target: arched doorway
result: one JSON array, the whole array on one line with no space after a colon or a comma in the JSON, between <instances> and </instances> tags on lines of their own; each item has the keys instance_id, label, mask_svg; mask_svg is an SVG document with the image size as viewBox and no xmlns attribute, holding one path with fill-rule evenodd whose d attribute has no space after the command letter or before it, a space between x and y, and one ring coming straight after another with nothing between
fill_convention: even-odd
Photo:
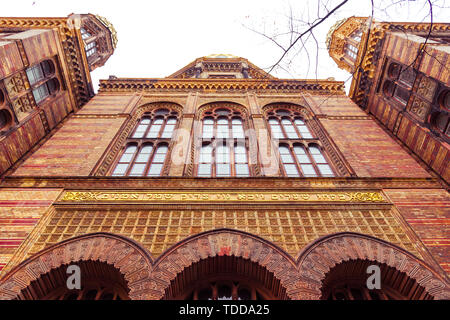
<instances>
[{"instance_id":1,"label":"arched doorway","mask_svg":"<svg viewBox=\"0 0 450 320\"><path fill-rule=\"evenodd\" d=\"M241 289L241 299L245 298L266 299L296 299L299 277L295 262L291 256L273 244L257 236L241 231L229 229L217 229L198 234L182 241L167 250L154 262L150 283L155 299L200 299L199 294L204 289L211 288L211 295L205 295L205 298L218 299L219 295L218 291L221 287L232 294L221 295L230 299L239 299L239 289ZM197 280L203 284L197 286L193 285ZM266 276L270 280L264 279L262 275Z\"/></svg>"},{"instance_id":2,"label":"arched doorway","mask_svg":"<svg viewBox=\"0 0 450 320\"><path fill-rule=\"evenodd\" d=\"M145 289L151 286L151 277L153 260L148 252L137 243L123 236L106 233L92 233L68 239L45 249L34 255L15 267L0 280L0 300L27 299L124 299L128 298L137 300L154 299L151 290ZM85 290L77 295L66 295L63 286L67 279L67 266L75 264L80 266L82 285L84 276L85 280L90 280L84 283Z\"/></svg>"},{"instance_id":3,"label":"arched doorway","mask_svg":"<svg viewBox=\"0 0 450 320\"><path fill-rule=\"evenodd\" d=\"M111 265L104 262L88 260L89 261L80 261L69 264L64 264L57 268L52 269L51 271L42 275L37 279L31 282L26 288L22 289L16 299L19 300L129 300L129 289L126 281L123 275L118 269ZM80 269L81 288L69 290L67 286L67 280L71 273L67 274L67 268L71 265L77 265Z\"/></svg>"},{"instance_id":4,"label":"arched doorway","mask_svg":"<svg viewBox=\"0 0 450 320\"><path fill-rule=\"evenodd\" d=\"M331 299L354 299L355 297L363 299L394 299L448 299L450 295L450 287L447 281L431 267L421 260L405 250L383 240L366 235L349 232L344 232L326 236L315 241L305 248L300 254L298 260L298 270L300 279L298 299L329 299L331 294ZM370 275L366 273L367 268L371 263L380 266L382 279L381 283L385 290L371 293L364 290L365 283Z\"/></svg>"},{"instance_id":5,"label":"arched doorway","mask_svg":"<svg viewBox=\"0 0 450 320\"><path fill-rule=\"evenodd\" d=\"M204 259L199 261L186 268L173 279L165 290L164 299L189 300L256 300L289 299L286 293L286 289L281 285L280 280L275 277L273 273L269 271L264 267L256 263L242 257L230 256L217 256Z\"/></svg>"},{"instance_id":6,"label":"arched doorway","mask_svg":"<svg viewBox=\"0 0 450 320\"><path fill-rule=\"evenodd\" d=\"M326 274L322 284L321 290L322 294L321 299L328 300L432 300L434 297L428 293L424 287L418 284L416 280L410 277L405 273L384 263L379 263L368 260L357 259L343 262L336 265ZM380 288L369 289L367 285L367 279L372 275L371 271L368 275L367 271L370 266L376 266L380 268Z\"/></svg>"}]
</instances>

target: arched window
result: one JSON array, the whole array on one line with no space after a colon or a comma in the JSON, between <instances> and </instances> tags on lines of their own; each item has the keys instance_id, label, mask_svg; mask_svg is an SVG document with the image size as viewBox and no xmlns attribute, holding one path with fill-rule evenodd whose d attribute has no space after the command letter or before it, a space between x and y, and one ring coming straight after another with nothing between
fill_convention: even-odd
<instances>
[{"instance_id":1,"label":"arched window","mask_svg":"<svg viewBox=\"0 0 450 320\"><path fill-rule=\"evenodd\" d=\"M132 176L139 177L146 176L150 177L161 176L165 167L168 163L169 144L176 129L178 112L162 108L144 114L140 119L127 141L126 145L112 172L112 176Z\"/></svg>"},{"instance_id":2,"label":"arched window","mask_svg":"<svg viewBox=\"0 0 450 320\"><path fill-rule=\"evenodd\" d=\"M45 60L31 67L26 70L27 77L31 86L33 95L37 105L46 98L56 92L60 89L60 85L58 80L55 76L55 66L52 60Z\"/></svg>"},{"instance_id":3,"label":"arched window","mask_svg":"<svg viewBox=\"0 0 450 320\"><path fill-rule=\"evenodd\" d=\"M202 177L229 177L233 176L240 177L249 177L251 172L248 161L248 140L245 135L245 121L243 120L241 112L231 108L223 108L219 107L205 112L202 121L201 146L198 155L197 176Z\"/></svg>"},{"instance_id":4,"label":"arched window","mask_svg":"<svg viewBox=\"0 0 450 320\"><path fill-rule=\"evenodd\" d=\"M416 76L416 72L412 69L395 62L391 62L388 66L385 76L385 80L383 84L383 92L386 97L393 99L401 105L405 107L408 102L409 98L411 94L411 90L415 80Z\"/></svg>"},{"instance_id":5,"label":"arched window","mask_svg":"<svg viewBox=\"0 0 450 320\"><path fill-rule=\"evenodd\" d=\"M323 150L320 146L320 142L310 131L305 121L298 112L286 109L273 109L267 113L269 125L273 139L279 140L279 145L278 149L283 175L290 177L333 177L334 173L332 168L328 162Z\"/></svg>"}]
</instances>

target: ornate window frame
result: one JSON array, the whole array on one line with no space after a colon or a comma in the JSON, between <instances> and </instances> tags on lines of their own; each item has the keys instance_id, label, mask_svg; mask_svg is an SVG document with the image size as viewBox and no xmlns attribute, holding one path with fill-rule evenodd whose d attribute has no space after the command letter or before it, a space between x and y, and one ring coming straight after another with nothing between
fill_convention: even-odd
<instances>
[{"instance_id":1,"label":"ornate window frame","mask_svg":"<svg viewBox=\"0 0 450 320\"><path fill-rule=\"evenodd\" d=\"M105 153L91 173L94 176L111 176L114 170L116 165L119 161L121 156L129 145L134 143L137 144L131 136L136 130L142 118L146 117L146 114L151 114L160 109L167 109L173 112L177 112L177 122L173 131L172 137L166 139L160 138L151 140L154 146L163 144L167 145L168 150L165 157L165 161L160 176L167 176L169 172L170 166L168 159L170 159L174 144L176 140L177 132L181 122L183 114L183 107L176 103L172 102L154 102L137 107L132 113L130 120L129 118L113 141L110 148ZM150 141L141 141L139 145L143 147L146 143L150 143ZM155 148L152 149L152 157L154 156ZM160 135L164 128L160 128ZM137 152L134 153L134 159L137 155ZM146 176L141 177L152 178ZM168 116L170 117L174 115L173 114ZM148 171L148 165L146 169Z\"/></svg>"},{"instance_id":2,"label":"ornate window frame","mask_svg":"<svg viewBox=\"0 0 450 320\"><path fill-rule=\"evenodd\" d=\"M287 176L280 156L279 149L280 145L287 145L291 156L294 160L298 171L301 175L300 165L293 148L300 145L305 151L317 173L320 173L314 159L315 158L308 150L312 147L317 147L321 152L322 157L325 158L326 162L331 168L333 175L324 175L320 174L316 177L335 177L350 176L354 174L351 168L330 140L318 120L314 117L312 112L306 107L291 103L275 102L267 105L262 108L263 113L268 132L273 136L272 128L269 123L270 117L277 118L281 124L282 115L275 115L275 110L285 110L291 113L289 116L295 129L295 131L299 138L292 139L288 139L285 131L283 128L284 138L278 140L278 145L274 145L279 161L279 168L280 172L283 176ZM293 121L296 119L302 119L303 123L308 128L311 138L302 138L301 133Z\"/></svg>"},{"instance_id":3,"label":"ornate window frame","mask_svg":"<svg viewBox=\"0 0 450 320\"><path fill-rule=\"evenodd\" d=\"M253 124L249 117L249 110L244 106L234 102L222 101L212 102L202 105L197 109L194 121L190 154L190 163L186 164L184 172L184 176L197 176L201 149L204 144L202 137L203 123L203 119L211 114L207 112L213 112L213 110L224 109L234 110L233 112L240 113L240 120L241 118L245 138L241 140L245 143L247 161L249 169L249 177L260 176L261 174L261 170L259 166L257 144L255 143L256 139L254 132ZM236 114L230 116L230 120L234 116L239 116ZM228 126L232 126L231 121ZM213 173L210 177L214 177ZM229 177L236 177L232 175Z\"/></svg>"},{"instance_id":4,"label":"ornate window frame","mask_svg":"<svg viewBox=\"0 0 450 320\"><path fill-rule=\"evenodd\" d=\"M201 116L199 117L200 129L200 134L195 136L195 141L199 147L195 149L195 164L194 175L198 177L250 177L255 175L250 165L250 145L248 136L249 124L247 113L241 109L237 108L235 104L229 103L214 103L208 105L201 109ZM237 152L237 148L241 149L243 146L245 149L245 162L238 162L237 155L243 153ZM225 166L229 165L229 174L219 174L219 167L221 163ZM202 175L200 172L202 166L207 167L209 164L211 173ZM240 164L245 166L248 172L239 174L237 169ZM211 134L206 135L204 130L208 128L212 129ZM210 155L202 154L207 147L210 151ZM202 157L211 158L207 162L202 161ZM223 162L219 162L221 157Z\"/></svg>"}]
</instances>

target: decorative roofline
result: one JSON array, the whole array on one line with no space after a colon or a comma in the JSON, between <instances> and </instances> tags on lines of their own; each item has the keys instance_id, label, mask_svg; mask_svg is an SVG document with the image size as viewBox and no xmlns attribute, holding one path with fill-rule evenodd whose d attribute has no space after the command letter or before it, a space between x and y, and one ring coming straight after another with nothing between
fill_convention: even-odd
<instances>
[{"instance_id":1,"label":"decorative roofline","mask_svg":"<svg viewBox=\"0 0 450 320\"><path fill-rule=\"evenodd\" d=\"M95 17L110 31L111 39L113 47L113 49L115 49L117 45L118 40L117 37L117 32L113 25L109 22L106 18L99 15L94 14Z\"/></svg>"},{"instance_id":2,"label":"decorative roofline","mask_svg":"<svg viewBox=\"0 0 450 320\"><path fill-rule=\"evenodd\" d=\"M320 80L314 80L268 79L179 79L157 78L148 78L138 79L121 78L117 79L100 80L99 93L104 92L125 92L148 91L158 90L181 91L189 91L193 90L214 92L219 91L246 91L250 90L261 91L291 92L308 91L314 94L328 94L345 95L344 86L344 82L340 81Z\"/></svg>"}]
</instances>

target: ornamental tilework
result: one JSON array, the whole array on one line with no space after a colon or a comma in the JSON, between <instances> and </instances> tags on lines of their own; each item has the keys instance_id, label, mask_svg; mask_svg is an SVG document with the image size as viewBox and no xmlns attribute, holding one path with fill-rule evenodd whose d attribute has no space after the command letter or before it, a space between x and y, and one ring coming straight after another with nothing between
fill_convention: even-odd
<instances>
[{"instance_id":1,"label":"ornamental tilework","mask_svg":"<svg viewBox=\"0 0 450 320\"><path fill-rule=\"evenodd\" d=\"M49 246L78 235L96 232L107 232L126 236L144 245L152 254L155 258L173 245L187 237L206 231L222 228L229 228L244 231L261 237L278 245L294 257L307 245L318 238L333 233L348 231L366 234L382 239L397 245L420 257L414 245L393 213L389 210L320 210L316 209L300 210L239 210L228 209L224 210L111 210L86 211L78 210L57 210L47 224L28 253L29 256Z\"/></svg>"}]
</instances>

